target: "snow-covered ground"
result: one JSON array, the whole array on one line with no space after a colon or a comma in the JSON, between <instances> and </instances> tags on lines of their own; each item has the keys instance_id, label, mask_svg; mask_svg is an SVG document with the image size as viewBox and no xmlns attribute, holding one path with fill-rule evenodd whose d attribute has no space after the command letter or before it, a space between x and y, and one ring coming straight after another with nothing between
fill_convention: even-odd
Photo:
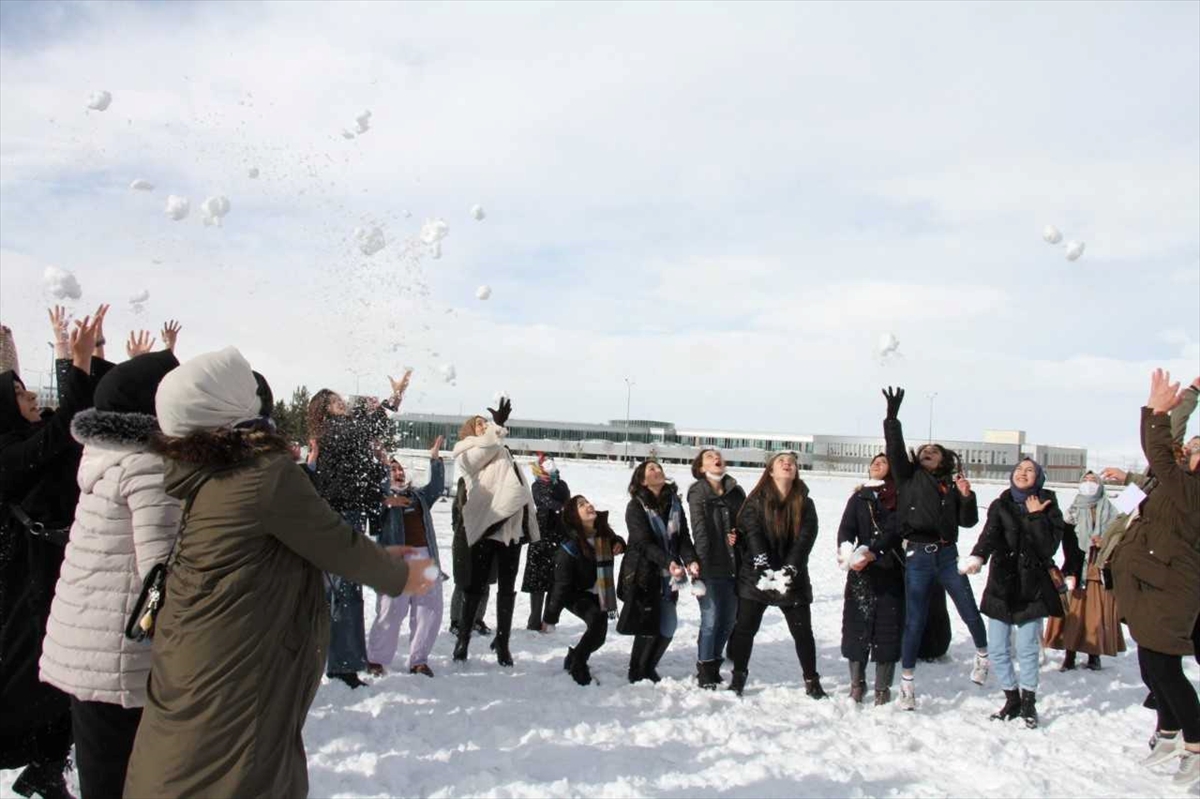
<instances>
[{"instance_id":1,"label":"snow-covered ground","mask_svg":"<svg viewBox=\"0 0 1200 799\"><path fill-rule=\"evenodd\" d=\"M820 672L833 699L817 703L805 696L792 643L780 613L769 610L755 644L746 696L740 700L727 691L703 692L692 682L699 614L695 598L681 597L677 638L660 665L663 683L630 685L624 679L631 639L614 633L590 662L598 684L579 688L560 667L566 648L582 633L582 624L568 613L553 635L523 631L528 595L518 595L512 646L516 667L501 670L483 638L475 638L467 666L451 664L452 639L443 632L430 659L436 678L407 675L403 641L394 672L355 692L338 683L321 687L305 729L312 796L766 796L1187 796L1170 785L1171 767L1152 771L1139 766L1155 716L1140 705L1145 692L1138 675L1135 646L1097 672L1057 672L1059 653L1052 652L1041 673L1039 730L988 720L1003 699L994 678L982 689L967 679L972 648L967 631L952 611L954 639L948 662L918 665L918 712L850 703L846 666L839 650L844 573L836 565L835 530L855 479L814 476L807 479L821 517L821 532L810 564L815 596L813 614ZM565 481L611 515L621 534L629 470L618 465L559 461ZM440 545L449 558L451 532L448 502L440 502L433 513ZM977 485L982 510L1004 487ZM685 490L692 478L684 466L667 469ZM9 797L15 772L0 772L0 794ZM748 491L758 471L734 470ZM974 543L978 528L962 534L963 551ZM1200 668L1189 658L1186 668L1192 680L1200 679ZM982 592L986 573L972 579L977 595ZM374 616L374 596L367 595L368 617ZM1069 504L1073 492L1061 492L1060 501ZM452 584L446 583L447 613Z\"/></svg>"}]
</instances>

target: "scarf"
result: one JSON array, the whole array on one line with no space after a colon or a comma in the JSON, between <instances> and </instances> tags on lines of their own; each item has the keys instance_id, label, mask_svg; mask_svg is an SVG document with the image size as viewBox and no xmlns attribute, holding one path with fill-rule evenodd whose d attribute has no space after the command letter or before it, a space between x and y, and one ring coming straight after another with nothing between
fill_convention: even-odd
<instances>
[{"instance_id":1,"label":"scarf","mask_svg":"<svg viewBox=\"0 0 1200 799\"><path fill-rule=\"evenodd\" d=\"M610 536L597 534L594 543L594 550L597 576L595 585L601 609L607 613L610 619L615 618L617 608L614 572L613 540Z\"/></svg>"},{"instance_id":2,"label":"scarf","mask_svg":"<svg viewBox=\"0 0 1200 799\"><path fill-rule=\"evenodd\" d=\"M1087 497L1082 494L1077 494L1068 513L1068 517L1074 520L1081 544L1089 542L1091 537L1102 535L1116 515L1114 506L1108 501L1102 486L1101 490L1091 497Z\"/></svg>"},{"instance_id":3,"label":"scarf","mask_svg":"<svg viewBox=\"0 0 1200 799\"><path fill-rule=\"evenodd\" d=\"M682 523L682 505L677 493L672 492L671 507L668 518L665 522L660 514L653 508L643 502L643 507L648 517L652 529L659 544L667 554L669 559L674 560L677 554L678 536ZM663 597L668 600L674 589L672 581L668 578L663 579Z\"/></svg>"}]
</instances>

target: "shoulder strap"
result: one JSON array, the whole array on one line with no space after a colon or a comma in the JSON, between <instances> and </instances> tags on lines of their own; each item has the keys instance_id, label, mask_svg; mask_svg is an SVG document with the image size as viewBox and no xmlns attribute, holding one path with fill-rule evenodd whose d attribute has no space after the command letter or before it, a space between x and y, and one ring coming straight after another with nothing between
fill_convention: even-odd
<instances>
[{"instance_id":1,"label":"shoulder strap","mask_svg":"<svg viewBox=\"0 0 1200 799\"><path fill-rule=\"evenodd\" d=\"M177 546L183 535L192 506L201 488L214 476L215 472L209 472L193 489L185 498L178 531L170 550L163 562L169 567L174 555Z\"/></svg>"}]
</instances>

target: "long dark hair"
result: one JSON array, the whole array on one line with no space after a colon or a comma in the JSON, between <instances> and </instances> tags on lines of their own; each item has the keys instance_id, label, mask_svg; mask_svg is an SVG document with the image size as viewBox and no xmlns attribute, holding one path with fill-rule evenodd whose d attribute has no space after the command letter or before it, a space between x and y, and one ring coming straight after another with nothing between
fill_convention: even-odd
<instances>
[{"instance_id":1,"label":"long dark hair","mask_svg":"<svg viewBox=\"0 0 1200 799\"><path fill-rule=\"evenodd\" d=\"M798 536L803 520L804 504L809 492L806 484L799 478L799 470L789 487L786 495L781 495L771 474L772 468L777 459L784 456L796 457L791 452L779 452L767 462L762 475L750 493L739 514L739 527L741 518L753 501L761 503L763 508L766 533L771 537L777 539L791 540Z\"/></svg>"},{"instance_id":2,"label":"long dark hair","mask_svg":"<svg viewBox=\"0 0 1200 799\"><path fill-rule=\"evenodd\" d=\"M940 452L942 456L941 463L937 469L933 471L932 475L940 480L947 480L956 474L964 472L961 458L957 452L949 449L938 443L920 445L916 450L910 449L910 458L920 469L919 456L925 448L934 448Z\"/></svg>"},{"instance_id":3,"label":"long dark hair","mask_svg":"<svg viewBox=\"0 0 1200 799\"><path fill-rule=\"evenodd\" d=\"M327 423L330 417L329 407L332 401L338 397L337 393L329 389L321 389L311 398L307 411L307 428L310 437L320 441L324 434Z\"/></svg>"},{"instance_id":4,"label":"long dark hair","mask_svg":"<svg viewBox=\"0 0 1200 799\"><path fill-rule=\"evenodd\" d=\"M666 513L671 507L672 501L678 489L672 481L667 481L657 497L644 485L645 475L648 466L652 464L662 467L657 461L652 459L641 462L633 471L628 489L630 496L639 500L645 505L662 513Z\"/></svg>"},{"instance_id":5,"label":"long dark hair","mask_svg":"<svg viewBox=\"0 0 1200 799\"><path fill-rule=\"evenodd\" d=\"M562 520L570 535L578 541L580 547L589 558L595 559L594 547L589 545L584 527L579 515L579 501L587 501L586 496L580 494L572 497L564 506L562 512ZM598 512L595 524L595 534L597 538L604 537L613 539L616 535L608 521L608 511Z\"/></svg>"}]
</instances>

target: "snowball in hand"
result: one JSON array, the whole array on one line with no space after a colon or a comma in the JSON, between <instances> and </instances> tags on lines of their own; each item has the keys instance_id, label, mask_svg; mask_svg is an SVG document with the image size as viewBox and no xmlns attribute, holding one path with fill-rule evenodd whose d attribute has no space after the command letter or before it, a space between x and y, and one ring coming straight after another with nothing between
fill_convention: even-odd
<instances>
[{"instance_id":1,"label":"snowball in hand","mask_svg":"<svg viewBox=\"0 0 1200 799\"><path fill-rule=\"evenodd\" d=\"M1045 242L1053 245L1061 242L1063 237L1061 232L1054 225L1046 225L1043 230L1042 237Z\"/></svg>"},{"instance_id":2,"label":"snowball in hand","mask_svg":"<svg viewBox=\"0 0 1200 799\"><path fill-rule=\"evenodd\" d=\"M756 586L761 591L783 593L787 592L791 584L791 575L783 570L775 570L767 569L760 577Z\"/></svg>"},{"instance_id":3,"label":"snowball in hand","mask_svg":"<svg viewBox=\"0 0 1200 799\"><path fill-rule=\"evenodd\" d=\"M155 187L152 183L144 179L139 178L132 181L130 185L130 190L143 191L153 191Z\"/></svg>"},{"instance_id":4,"label":"snowball in hand","mask_svg":"<svg viewBox=\"0 0 1200 799\"><path fill-rule=\"evenodd\" d=\"M100 111L105 111L111 103L112 99L111 93L105 90L101 90L92 93L89 97L87 105L88 109Z\"/></svg>"},{"instance_id":5,"label":"snowball in hand","mask_svg":"<svg viewBox=\"0 0 1200 799\"><path fill-rule=\"evenodd\" d=\"M982 567L983 563L983 559L976 556L964 556L959 558L958 563L958 570L960 574L966 574L975 566Z\"/></svg>"},{"instance_id":6,"label":"snowball in hand","mask_svg":"<svg viewBox=\"0 0 1200 799\"><path fill-rule=\"evenodd\" d=\"M77 300L81 298L82 292L80 284L72 272L53 266L47 266L44 272L44 282L47 293L55 299L62 300L68 299Z\"/></svg>"},{"instance_id":7,"label":"snowball in hand","mask_svg":"<svg viewBox=\"0 0 1200 799\"><path fill-rule=\"evenodd\" d=\"M1066 258L1070 261L1075 261L1079 259L1083 253L1085 248L1085 243L1081 241L1069 241L1066 247Z\"/></svg>"},{"instance_id":8,"label":"snowball in hand","mask_svg":"<svg viewBox=\"0 0 1200 799\"><path fill-rule=\"evenodd\" d=\"M371 256L383 249L386 245L386 241L382 230L378 227L373 226L368 228L361 227L354 230L354 237L359 248L365 255Z\"/></svg>"},{"instance_id":9,"label":"snowball in hand","mask_svg":"<svg viewBox=\"0 0 1200 799\"><path fill-rule=\"evenodd\" d=\"M174 195L169 195L164 210L164 214L174 221L179 221L187 217L190 209L190 204L187 198Z\"/></svg>"},{"instance_id":10,"label":"snowball in hand","mask_svg":"<svg viewBox=\"0 0 1200 799\"><path fill-rule=\"evenodd\" d=\"M491 287L485 284L478 287L475 293L477 299L485 301L490 298L492 291Z\"/></svg>"},{"instance_id":11,"label":"snowball in hand","mask_svg":"<svg viewBox=\"0 0 1200 799\"><path fill-rule=\"evenodd\" d=\"M202 204L201 208L204 218L204 223L206 226L210 225L221 226L223 217L229 212L230 208L229 200L223 196L214 196L206 199Z\"/></svg>"},{"instance_id":12,"label":"snowball in hand","mask_svg":"<svg viewBox=\"0 0 1200 799\"><path fill-rule=\"evenodd\" d=\"M472 207L471 212L472 217L477 221L482 221L486 217L486 213L482 206L477 204Z\"/></svg>"},{"instance_id":13,"label":"snowball in hand","mask_svg":"<svg viewBox=\"0 0 1200 799\"><path fill-rule=\"evenodd\" d=\"M428 581L435 581L439 578L441 573L439 568L435 565L430 565L423 570L423 577Z\"/></svg>"}]
</instances>

